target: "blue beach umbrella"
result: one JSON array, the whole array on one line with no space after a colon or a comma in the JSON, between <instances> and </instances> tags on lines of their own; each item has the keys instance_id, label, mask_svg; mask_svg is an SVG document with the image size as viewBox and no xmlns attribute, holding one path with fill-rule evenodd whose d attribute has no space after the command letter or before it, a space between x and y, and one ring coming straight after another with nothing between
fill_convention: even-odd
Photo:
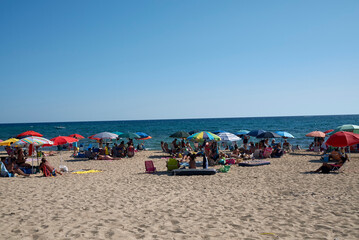
<instances>
[{"instance_id":1,"label":"blue beach umbrella","mask_svg":"<svg viewBox=\"0 0 359 240\"><path fill-rule=\"evenodd\" d=\"M141 137L139 138L145 138L149 137L149 135L143 132L137 132L135 133Z\"/></svg>"},{"instance_id":2,"label":"blue beach umbrella","mask_svg":"<svg viewBox=\"0 0 359 240\"><path fill-rule=\"evenodd\" d=\"M236 132L236 135L246 135L251 131L245 130L238 130L240 131Z\"/></svg>"},{"instance_id":3,"label":"blue beach umbrella","mask_svg":"<svg viewBox=\"0 0 359 240\"><path fill-rule=\"evenodd\" d=\"M219 133L223 133L227 131L221 130L216 130L218 131L213 131L213 133L218 135Z\"/></svg>"},{"instance_id":4,"label":"blue beach umbrella","mask_svg":"<svg viewBox=\"0 0 359 240\"><path fill-rule=\"evenodd\" d=\"M250 131L247 135L251 136L256 137L261 134L265 132L264 130L254 130Z\"/></svg>"},{"instance_id":5,"label":"blue beach umbrella","mask_svg":"<svg viewBox=\"0 0 359 240\"><path fill-rule=\"evenodd\" d=\"M283 131L276 131L275 133L285 138L293 138L295 137L291 134L287 132Z\"/></svg>"}]
</instances>

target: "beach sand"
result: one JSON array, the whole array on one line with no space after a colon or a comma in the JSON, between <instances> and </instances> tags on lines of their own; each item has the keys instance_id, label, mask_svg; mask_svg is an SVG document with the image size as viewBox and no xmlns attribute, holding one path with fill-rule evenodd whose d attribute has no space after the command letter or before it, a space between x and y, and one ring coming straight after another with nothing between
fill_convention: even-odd
<instances>
[{"instance_id":1,"label":"beach sand","mask_svg":"<svg viewBox=\"0 0 359 240\"><path fill-rule=\"evenodd\" d=\"M347 162L342 172L329 174L312 174L307 172L317 169L321 165L318 154L302 151L288 154L279 159L271 159L271 165L255 167L246 167L232 166L228 173L220 173L210 176L170 176L165 172L166 154L158 151L144 151L136 154L135 158L111 161L91 160L76 160L69 156L71 152L62 152L61 156L48 157L49 162L59 167L61 157L69 170L86 169L104 170L103 172L84 174L66 173L62 176L44 178L39 173L30 177L0 178L0 239L7 239L236 239L359 239L359 154L351 154L351 161ZM145 174L144 160L153 160L158 172L154 174Z\"/></svg>"}]
</instances>

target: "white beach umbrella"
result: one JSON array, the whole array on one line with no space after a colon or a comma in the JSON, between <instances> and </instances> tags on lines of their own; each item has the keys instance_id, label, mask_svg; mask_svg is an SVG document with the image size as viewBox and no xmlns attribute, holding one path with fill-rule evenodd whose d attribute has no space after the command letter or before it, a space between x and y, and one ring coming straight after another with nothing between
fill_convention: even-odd
<instances>
[{"instance_id":1,"label":"white beach umbrella","mask_svg":"<svg viewBox=\"0 0 359 240\"><path fill-rule=\"evenodd\" d=\"M97 134L96 134L91 137L93 138L108 139L115 139L119 136L118 135L110 132L102 132Z\"/></svg>"},{"instance_id":2,"label":"white beach umbrella","mask_svg":"<svg viewBox=\"0 0 359 240\"><path fill-rule=\"evenodd\" d=\"M221 139L221 141L229 141L234 142L232 141L237 141L241 140L241 138L231 133L227 132L220 132L222 133L218 133L217 136L219 136Z\"/></svg>"}]
</instances>

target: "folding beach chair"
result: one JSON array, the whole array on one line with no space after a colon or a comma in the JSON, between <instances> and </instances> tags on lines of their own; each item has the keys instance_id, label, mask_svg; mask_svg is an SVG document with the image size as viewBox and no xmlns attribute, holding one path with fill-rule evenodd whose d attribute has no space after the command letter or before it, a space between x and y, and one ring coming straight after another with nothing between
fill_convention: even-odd
<instances>
[{"instance_id":1,"label":"folding beach chair","mask_svg":"<svg viewBox=\"0 0 359 240\"><path fill-rule=\"evenodd\" d=\"M147 160L149 161L145 161L146 174L147 173L152 173L156 171L156 168L155 168L152 160Z\"/></svg>"}]
</instances>

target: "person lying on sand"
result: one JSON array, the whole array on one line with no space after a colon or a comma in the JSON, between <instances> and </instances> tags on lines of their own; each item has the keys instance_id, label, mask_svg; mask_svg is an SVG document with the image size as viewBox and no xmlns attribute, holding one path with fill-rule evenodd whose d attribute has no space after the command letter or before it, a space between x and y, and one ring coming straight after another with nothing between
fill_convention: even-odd
<instances>
[{"instance_id":1,"label":"person lying on sand","mask_svg":"<svg viewBox=\"0 0 359 240\"><path fill-rule=\"evenodd\" d=\"M49 171L52 176L56 176L56 174L58 174L62 175L62 173L58 171L47 161L45 157L43 157L41 161L40 168L43 172L45 176L46 172L45 174L44 169L45 168Z\"/></svg>"},{"instance_id":2,"label":"person lying on sand","mask_svg":"<svg viewBox=\"0 0 359 240\"><path fill-rule=\"evenodd\" d=\"M15 163L16 159L15 157L11 158L1 157L1 160L5 166L5 167L9 173L16 173L22 176L28 177L30 176L29 174L25 174L21 169L17 167Z\"/></svg>"}]
</instances>

